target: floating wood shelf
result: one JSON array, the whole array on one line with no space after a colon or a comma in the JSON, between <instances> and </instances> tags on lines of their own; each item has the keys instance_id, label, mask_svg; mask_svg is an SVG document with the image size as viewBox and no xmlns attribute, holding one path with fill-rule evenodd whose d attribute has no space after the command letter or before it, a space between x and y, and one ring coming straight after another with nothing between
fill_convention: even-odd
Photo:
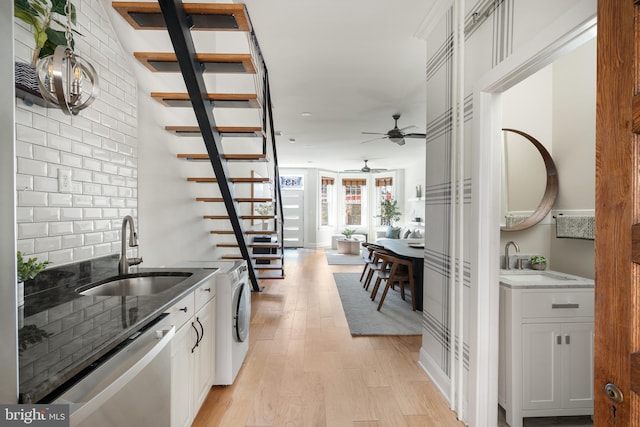
<instances>
[{"instance_id":1,"label":"floating wood shelf","mask_svg":"<svg viewBox=\"0 0 640 427\"><path fill-rule=\"evenodd\" d=\"M244 94L226 93L218 94L210 93L206 95L213 108L260 108L260 103L258 102L256 94ZM188 93L151 92L151 97L155 99L162 104L168 107L186 107L190 108L192 105Z\"/></svg>"},{"instance_id":2,"label":"floating wood shelf","mask_svg":"<svg viewBox=\"0 0 640 427\"><path fill-rule=\"evenodd\" d=\"M250 31L248 16L244 4L210 3L183 3L184 12L191 17L193 25L190 30L211 31ZM141 30L166 30L166 25L159 4L155 2L112 2L113 7L133 28Z\"/></svg>"},{"instance_id":3,"label":"floating wood shelf","mask_svg":"<svg viewBox=\"0 0 640 427\"><path fill-rule=\"evenodd\" d=\"M230 74L255 74L256 70L250 54L228 54L206 53L196 53L196 59L201 63L203 73ZM176 58L176 54L172 52L134 52L135 57L152 72L165 72L180 73L181 71Z\"/></svg>"},{"instance_id":4,"label":"floating wood shelf","mask_svg":"<svg viewBox=\"0 0 640 427\"><path fill-rule=\"evenodd\" d=\"M216 127L217 131L220 133L221 137L263 137L264 135L261 127ZM201 137L201 131L198 126L165 126L165 130L180 136L188 136Z\"/></svg>"},{"instance_id":5,"label":"floating wood shelf","mask_svg":"<svg viewBox=\"0 0 640 427\"><path fill-rule=\"evenodd\" d=\"M266 161L266 155L257 153L258 154L221 154L221 158L230 161ZM185 159L191 161L201 161L210 159L208 154L193 154L181 153L176 156L181 159Z\"/></svg>"}]
</instances>

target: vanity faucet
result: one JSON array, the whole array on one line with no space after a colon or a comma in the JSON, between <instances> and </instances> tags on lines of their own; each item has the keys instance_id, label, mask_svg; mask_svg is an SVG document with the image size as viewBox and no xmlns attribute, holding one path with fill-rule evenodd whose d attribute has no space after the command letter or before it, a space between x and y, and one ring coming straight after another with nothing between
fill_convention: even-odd
<instances>
[{"instance_id":1,"label":"vanity faucet","mask_svg":"<svg viewBox=\"0 0 640 427\"><path fill-rule=\"evenodd\" d=\"M127 258L127 249L126 242L127 222L129 226L129 247L138 247L137 233L135 232L133 219L130 215L126 215L122 221L121 240L121 256L119 262L119 274L129 274L129 266L137 265L143 262L142 257Z\"/></svg>"},{"instance_id":2,"label":"vanity faucet","mask_svg":"<svg viewBox=\"0 0 640 427\"><path fill-rule=\"evenodd\" d=\"M505 268L506 270L510 270L509 254L509 248L512 244L515 248L517 253L521 251L518 245L515 241L510 241L506 243L505 248ZM520 258L517 265L518 269L522 269L522 262Z\"/></svg>"}]
</instances>

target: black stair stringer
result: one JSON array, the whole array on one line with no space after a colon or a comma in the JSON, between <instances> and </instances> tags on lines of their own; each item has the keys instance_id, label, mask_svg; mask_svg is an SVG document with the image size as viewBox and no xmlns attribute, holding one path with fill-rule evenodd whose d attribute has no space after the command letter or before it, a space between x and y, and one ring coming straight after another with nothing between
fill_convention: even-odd
<instances>
[{"instance_id":1,"label":"black stair stringer","mask_svg":"<svg viewBox=\"0 0 640 427\"><path fill-rule=\"evenodd\" d=\"M249 266L248 272L253 291L261 291L245 240L244 229L238 214L238 205L235 198L225 161L221 157L222 149L221 138L216 126L210 101L207 100L207 92L200 63L196 60L196 52L190 32L191 20L184 12L181 0L158 0L174 49L201 132L219 187L241 254Z\"/></svg>"}]
</instances>

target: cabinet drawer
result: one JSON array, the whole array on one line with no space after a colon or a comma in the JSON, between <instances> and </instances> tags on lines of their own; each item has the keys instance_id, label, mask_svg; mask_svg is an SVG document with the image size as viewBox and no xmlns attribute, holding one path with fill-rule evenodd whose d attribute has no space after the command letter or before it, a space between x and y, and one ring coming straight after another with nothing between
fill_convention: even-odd
<instances>
[{"instance_id":1,"label":"cabinet drawer","mask_svg":"<svg viewBox=\"0 0 640 427\"><path fill-rule=\"evenodd\" d=\"M194 315L195 311L195 302L194 293L192 292L186 296L178 302L167 311L171 316L171 321L175 326L177 331L180 327L190 318Z\"/></svg>"},{"instance_id":2,"label":"cabinet drawer","mask_svg":"<svg viewBox=\"0 0 640 427\"><path fill-rule=\"evenodd\" d=\"M195 311L199 310L209 301L215 296L216 287L215 284L215 276L210 277L203 283L194 291L195 297Z\"/></svg>"},{"instance_id":3,"label":"cabinet drawer","mask_svg":"<svg viewBox=\"0 0 640 427\"><path fill-rule=\"evenodd\" d=\"M522 292L522 318L538 318L542 317L549 318L588 317L594 317L594 292L590 290L583 292L570 291L564 292L546 292L542 293L526 292Z\"/></svg>"}]
</instances>

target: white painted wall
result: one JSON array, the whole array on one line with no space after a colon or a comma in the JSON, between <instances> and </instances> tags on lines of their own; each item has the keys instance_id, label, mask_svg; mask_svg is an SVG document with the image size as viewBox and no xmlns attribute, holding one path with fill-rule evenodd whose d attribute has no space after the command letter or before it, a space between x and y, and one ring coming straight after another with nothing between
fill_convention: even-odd
<instances>
[{"instance_id":1,"label":"white painted wall","mask_svg":"<svg viewBox=\"0 0 640 427\"><path fill-rule=\"evenodd\" d=\"M554 97L553 101L554 121L554 142L553 156L558 168L560 188L558 198L554 207L554 213L575 214L595 214L595 127L596 105L596 42L594 38L568 55L555 62L553 66L554 80ZM555 238L555 226L551 226L550 259L554 269L576 275L595 279L595 246L593 240Z\"/></svg>"}]
</instances>

